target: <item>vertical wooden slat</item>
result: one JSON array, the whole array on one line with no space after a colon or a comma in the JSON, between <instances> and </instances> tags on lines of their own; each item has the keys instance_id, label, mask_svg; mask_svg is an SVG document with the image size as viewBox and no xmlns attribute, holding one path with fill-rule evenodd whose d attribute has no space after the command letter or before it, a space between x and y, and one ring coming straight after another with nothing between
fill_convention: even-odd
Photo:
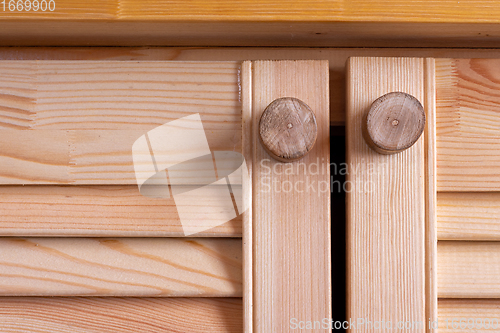
<instances>
[{"instance_id":1,"label":"vertical wooden slat","mask_svg":"<svg viewBox=\"0 0 500 333\"><path fill-rule=\"evenodd\" d=\"M395 91L407 92L425 104L424 60L416 58L349 58L347 70L347 162L349 166L348 183L351 187L347 191L347 318L362 319L366 325L357 325L355 332L380 332L380 327L370 326L368 322L383 321L390 322L394 331L403 331L398 325L411 325L410 332L426 332L425 297L425 206L426 193L424 181L425 177L424 142L422 137L413 147L394 155L380 155L369 148L362 136L362 122L365 114L373 101L384 94Z\"/></svg>"},{"instance_id":2,"label":"vertical wooden slat","mask_svg":"<svg viewBox=\"0 0 500 333\"><path fill-rule=\"evenodd\" d=\"M248 174L243 173L243 200L248 202L248 210L244 212L242 220L243 226L243 307L243 312L244 323L243 328L245 333L253 333L253 297L252 240L252 162L253 143L252 142L252 129L253 125L252 116L252 61L246 61L242 63L240 74L240 85L242 109L242 153L245 159L248 170Z\"/></svg>"},{"instance_id":3,"label":"vertical wooden slat","mask_svg":"<svg viewBox=\"0 0 500 333\"><path fill-rule=\"evenodd\" d=\"M424 135L425 175L425 217L426 221L425 228L425 277L426 297L425 301L426 313L426 320L432 322L438 321L437 286L437 187L436 180L437 176L436 169L436 117L435 60L427 57L424 61L424 90L425 97L424 101L426 117L426 127ZM428 333L437 333L437 329L433 329L433 327L426 324L426 329Z\"/></svg>"},{"instance_id":4,"label":"vertical wooden slat","mask_svg":"<svg viewBox=\"0 0 500 333\"><path fill-rule=\"evenodd\" d=\"M253 204L252 228L253 282L253 332L290 332L295 322L318 321L331 318L331 271L330 248L329 133L329 114L328 61L254 61L252 65L252 85L243 87L244 95L251 89L252 100L251 109L253 126L252 130ZM258 124L261 115L267 105L275 99L282 97L296 97L307 103L316 114L318 129L316 145L303 159L287 164L275 161L267 154L258 138ZM313 331L325 331L321 327ZM244 103L242 107L251 107Z\"/></svg>"}]
</instances>

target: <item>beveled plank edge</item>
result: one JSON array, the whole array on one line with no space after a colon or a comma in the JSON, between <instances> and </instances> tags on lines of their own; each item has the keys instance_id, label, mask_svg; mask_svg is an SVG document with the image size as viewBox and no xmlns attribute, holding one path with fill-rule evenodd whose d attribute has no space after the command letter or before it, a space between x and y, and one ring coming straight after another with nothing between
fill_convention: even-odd
<instances>
[{"instance_id":1,"label":"beveled plank edge","mask_svg":"<svg viewBox=\"0 0 500 333\"><path fill-rule=\"evenodd\" d=\"M424 58L424 103L426 114L426 126L424 134L425 176L425 219L426 223L425 232L425 281L426 297L425 301L426 315L426 319L432 322L438 319L438 310L437 297L438 293L437 284L437 236L436 213L437 190L436 173L436 157L437 153L436 146L436 85L435 62L433 58ZM427 324L426 329L428 333L435 332Z\"/></svg>"},{"instance_id":2,"label":"beveled plank edge","mask_svg":"<svg viewBox=\"0 0 500 333\"><path fill-rule=\"evenodd\" d=\"M252 91L253 83L252 61L244 61L241 66L240 81L242 112L242 151L249 173L244 175L243 184L243 200L248 201L248 209L243 215L242 221L243 239L243 308L244 312L243 317L243 327L245 333L252 333L254 321L253 312L253 220L252 216L253 208L252 192L253 176L253 134L252 107L253 95Z\"/></svg>"},{"instance_id":3,"label":"beveled plank edge","mask_svg":"<svg viewBox=\"0 0 500 333\"><path fill-rule=\"evenodd\" d=\"M382 22L367 21L361 18L356 21L333 20L329 22L323 20L315 21L309 16L292 20L279 20L256 17L252 20L228 21L227 16L212 20L204 18L184 20L175 20L168 14L153 19L147 18L134 20L130 18L117 19L109 18L103 20L95 19L68 19L64 20L44 19L4 19L0 26L5 33L0 33L0 46L141 46L240 46L276 47L281 46L324 47L484 47L496 48L500 39L498 23L472 22L407 22L415 17L415 14L400 22Z\"/></svg>"}]
</instances>

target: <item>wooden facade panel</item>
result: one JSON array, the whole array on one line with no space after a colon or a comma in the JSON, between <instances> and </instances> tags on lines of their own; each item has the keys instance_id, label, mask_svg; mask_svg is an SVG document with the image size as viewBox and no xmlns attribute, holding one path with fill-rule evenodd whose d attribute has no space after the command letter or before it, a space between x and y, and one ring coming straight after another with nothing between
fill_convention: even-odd
<instances>
[{"instance_id":1,"label":"wooden facade panel","mask_svg":"<svg viewBox=\"0 0 500 333\"><path fill-rule=\"evenodd\" d=\"M437 59L436 64L437 124L437 143L438 191L494 191L500 188L500 127L500 96L498 92L500 85L500 74L499 67L500 63L498 59Z\"/></svg>"},{"instance_id":2,"label":"wooden facade panel","mask_svg":"<svg viewBox=\"0 0 500 333\"><path fill-rule=\"evenodd\" d=\"M490 299L439 299L439 332L451 333L482 332L490 332L498 330L500 326L499 322L500 314L500 300Z\"/></svg>"},{"instance_id":3,"label":"wooden facade panel","mask_svg":"<svg viewBox=\"0 0 500 333\"><path fill-rule=\"evenodd\" d=\"M496 241L500 240L500 192L443 192L438 194L437 209L438 222L437 226L438 234L438 238L442 240L455 240Z\"/></svg>"},{"instance_id":4,"label":"wooden facade panel","mask_svg":"<svg viewBox=\"0 0 500 333\"><path fill-rule=\"evenodd\" d=\"M95 297L1 297L0 302L0 331L7 332L59 333L88 332L124 333L134 331L153 333L160 332L203 332L232 333L243 332L242 305L242 298L153 298Z\"/></svg>"},{"instance_id":5,"label":"wooden facade panel","mask_svg":"<svg viewBox=\"0 0 500 333\"><path fill-rule=\"evenodd\" d=\"M251 96L251 103L244 103L244 114L247 121L250 114L252 123L251 136L243 141L250 140L252 165L252 226L245 224L244 228L252 228L252 242L244 245L252 254L253 332L289 332L292 317L302 321L320 320L331 317L331 289L330 228L329 153L330 143L329 122L328 61L254 61L243 65L247 69L243 74L251 76L243 90L243 96ZM317 143L304 158L290 163L279 162L270 157L259 140L259 120L265 108L274 100L283 97L295 97L308 104L315 114L318 126ZM318 165L319 170L310 172L312 164Z\"/></svg>"},{"instance_id":6,"label":"wooden facade panel","mask_svg":"<svg viewBox=\"0 0 500 333\"><path fill-rule=\"evenodd\" d=\"M450 241L438 241L438 296L441 298L500 298L500 242L472 242Z\"/></svg>"},{"instance_id":7,"label":"wooden facade panel","mask_svg":"<svg viewBox=\"0 0 500 333\"><path fill-rule=\"evenodd\" d=\"M36 236L69 237L79 236L98 237L184 237L184 232L174 199L151 199L140 194L137 185L127 186L0 186L0 236ZM198 237L241 237L242 233L241 214L229 222L192 235ZM210 214L201 223L210 224Z\"/></svg>"},{"instance_id":8,"label":"wooden facade panel","mask_svg":"<svg viewBox=\"0 0 500 333\"><path fill-rule=\"evenodd\" d=\"M0 262L0 295L7 296L137 296L242 297L242 244L240 239L214 239L137 238L3 238L0 241L0 251L2 255Z\"/></svg>"},{"instance_id":9,"label":"wooden facade panel","mask_svg":"<svg viewBox=\"0 0 500 333\"><path fill-rule=\"evenodd\" d=\"M399 91L409 93L425 103L424 108L432 108L432 94L426 94L426 89L432 89L433 61L420 58L350 58L347 67L347 162L351 169L346 179L353 185L347 194L347 318L370 318L374 320L424 322L428 316L435 317L435 307L425 299L435 294L432 289L425 290L426 282L432 281L432 274L427 272L434 266L426 259L425 252L433 249L431 233L426 235L426 222L433 226L432 215L426 215L426 210L435 203L425 203L432 198L433 186L426 187L426 183L433 174L433 165L425 162L434 155L424 147L425 139L421 139L409 149L394 155L382 155L370 149L362 137L362 124L365 114L374 100L388 92ZM432 128L427 130L426 138L432 137ZM413 332L424 332L426 327L420 327Z\"/></svg>"}]
</instances>

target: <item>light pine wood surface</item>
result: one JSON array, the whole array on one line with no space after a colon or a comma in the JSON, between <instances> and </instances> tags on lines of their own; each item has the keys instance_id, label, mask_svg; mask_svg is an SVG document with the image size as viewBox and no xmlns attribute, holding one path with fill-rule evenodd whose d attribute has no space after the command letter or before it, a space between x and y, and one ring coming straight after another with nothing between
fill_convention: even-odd
<instances>
[{"instance_id":1,"label":"light pine wood surface","mask_svg":"<svg viewBox=\"0 0 500 333\"><path fill-rule=\"evenodd\" d=\"M242 297L242 245L239 239L222 239L128 238L1 238L0 243L0 295L7 296L169 296Z\"/></svg>"},{"instance_id":2,"label":"light pine wood surface","mask_svg":"<svg viewBox=\"0 0 500 333\"><path fill-rule=\"evenodd\" d=\"M500 116L500 98L497 92L500 88L500 59L438 59L436 63L437 98L438 116L437 122L438 174L438 191L494 191L500 189Z\"/></svg>"},{"instance_id":3,"label":"light pine wood surface","mask_svg":"<svg viewBox=\"0 0 500 333\"><path fill-rule=\"evenodd\" d=\"M423 137L408 149L396 155L382 155L370 149L362 137L362 121L373 100L389 92L399 91L411 94L421 101L426 101L426 75L432 75L431 68L425 66L426 59L418 58L349 58L347 65L347 162L351 169L346 179L352 184L347 193L347 318L375 318L396 323L401 320L413 322L426 320L426 298L433 293L425 290L426 272L425 258L426 246L426 199L431 199L426 191L425 182L426 170L424 142ZM425 332L425 326L414 330L414 332Z\"/></svg>"},{"instance_id":4,"label":"light pine wood surface","mask_svg":"<svg viewBox=\"0 0 500 333\"><path fill-rule=\"evenodd\" d=\"M490 332L497 331L499 326L500 316L500 300L490 299L439 299L439 332L451 333ZM468 320L472 318L474 325Z\"/></svg>"},{"instance_id":5,"label":"light pine wood surface","mask_svg":"<svg viewBox=\"0 0 500 333\"><path fill-rule=\"evenodd\" d=\"M237 150L241 149L241 109L238 80L239 63L226 62L209 65L193 62L182 65L183 69L175 69L176 64L165 62L71 62L7 62L0 69L0 78L5 82L0 100L0 127L14 129L37 129L50 130L49 134L26 134L26 142L18 140L10 133L1 141L6 143L8 154L2 157L1 181L5 183L30 183L19 174L28 175L34 183L111 184L129 184L135 181L127 145L138 135L168 121L193 112L200 112L208 136L209 144L215 148ZM495 114L498 102L494 93L496 60L469 60L447 59L438 61L437 71L438 191L490 191L499 188L497 146L499 141ZM331 124L342 124L344 119L342 101L338 94L342 92L342 80L334 71L333 78ZM58 163L49 166L45 162L50 144L66 136L68 145L54 147ZM98 129L105 132L73 132L57 133L53 129L70 130ZM106 166L94 165L104 157ZM102 82L101 70L106 73L106 82ZM109 133L110 129L132 131ZM182 86L190 91L178 91ZM20 78L15 83L13 77Z\"/></svg>"},{"instance_id":6,"label":"light pine wood surface","mask_svg":"<svg viewBox=\"0 0 500 333\"><path fill-rule=\"evenodd\" d=\"M81 332L86 333L95 332L112 333L119 332L126 333L139 331L152 333L163 332L203 332L232 333L243 332L242 307L241 298L140 298L106 297L1 297L0 302L0 332L27 332L40 333L55 332L66 333Z\"/></svg>"},{"instance_id":7,"label":"light pine wood surface","mask_svg":"<svg viewBox=\"0 0 500 333\"><path fill-rule=\"evenodd\" d=\"M425 303L426 319L431 322L438 320L438 308L437 297L438 293L437 272L437 184L436 156L437 154L436 143L436 114L435 63L434 59L427 58L424 62L424 89L425 95L423 103L426 117L426 123L423 138L424 142L425 180L425 284L426 296ZM428 333L433 333L427 324L426 328Z\"/></svg>"},{"instance_id":8,"label":"light pine wood surface","mask_svg":"<svg viewBox=\"0 0 500 333\"><path fill-rule=\"evenodd\" d=\"M0 130L0 150L2 154L0 158L0 183L23 185L32 184L115 185L138 185L134 169L132 149L133 143L148 131L140 130L95 130L91 129L81 130L55 130L39 129L26 131L22 130ZM206 137L210 148L214 151L241 151L241 128L206 130ZM178 150L170 152L169 157L174 161L174 156L179 156L179 163L184 162L187 168L189 163L182 160L183 151ZM85 114L75 117L74 122L86 119ZM185 181L184 185L193 182L189 179L178 179L177 182ZM202 124L210 128L210 121L206 121ZM155 114L153 109L143 113ZM239 124L233 127L241 127Z\"/></svg>"},{"instance_id":9,"label":"light pine wood surface","mask_svg":"<svg viewBox=\"0 0 500 333\"><path fill-rule=\"evenodd\" d=\"M327 61L255 61L246 65L244 75L251 75L251 85L242 87L244 97L249 93L252 97L251 103L245 103L244 115L251 114L253 124L251 133L253 176L252 182L253 204L252 216L253 322L253 332L289 332L290 321L293 317L301 321L320 320L331 317L331 287L330 230L329 151L328 65ZM317 145L302 159L286 165L269 156L259 141L257 124L266 106L279 97L295 97L308 104L315 113L318 125ZM319 170L312 172L309 166L316 162ZM306 187L306 181L313 182L313 187ZM285 166L290 169L284 174Z\"/></svg>"},{"instance_id":10,"label":"light pine wood surface","mask_svg":"<svg viewBox=\"0 0 500 333\"><path fill-rule=\"evenodd\" d=\"M438 294L440 298L500 298L500 242L474 242L452 241L438 241Z\"/></svg>"},{"instance_id":11,"label":"light pine wood surface","mask_svg":"<svg viewBox=\"0 0 500 333\"><path fill-rule=\"evenodd\" d=\"M345 117L345 61L350 56L402 56L448 58L500 58L500 51L493 49L455 49L395 48L278 48L210 48L134 47L94 47L90 48L64 47L20 47L14 48L0 47L0 59L5 60L116 60L152 61L165 60L190 61L237 61L267 59L283 60L294 59L299 60L303 59L320 60L325 59L329 60L330 70L330 94L331 98L330 107L331 111L330 120L333 125L344 125Z\"/></svg>"},{"instance_id":12,"label":"light pine wood surface","mask_svg":"<svg viewBox=\"0 0 500 333\"><path fill-rule=\"evenodd\" d=\"M151 199L140 194L137 185L127 186L0 186L0 236L36 236L69 237L73 236L144 237L184 237L184 231L173 198L167 199ZM242 232L241 215L226 223L198 233L192 236L201 237L241 237ZM199 223L210 224L210 214Z\"/></svg>"},{"instance_id":13,"label":"light pine wood surface","mask_svg":"<svg viewBox=\"0 0 500 333\"><path fill-rule=\"evenodd\" d=\"M0 57L4 58L27 59L77 59L100 60L106 59L121 60L240 60L252 58L302 58L330 59L330 75L332 119L334 124L343 124L344 120L344 78L343 68L345 60L348 55L392 56L403 55L443 57L462 57L467 58L500 57L500 52L496 50L478 49L474 50L468 49L273 49L261 49L257 48L249 49L235 48L229 49L163 48L0 48ZM484 202L490 202L489 198L476 203L465 204L470 198L460 197L462 203L459 208L464 210L463 217L486 219L486 216L479 216L478 209L484 206ZM487 222L478 232L485 237L489 235L495 236L495 221L491 223ZM445 228L457 230L457 237L461 237L460 232L470 233L470 229L450 226ZM487 205L487 211L495 212L494 198L492 203ZM442 213L438 224L440 239L443 231L441 220ZM438 204L442 201L444 193L439 193ZM448 133L442 125L438 133ZM446 117L437 120L443 124L447 121ZM449 200L457 200L458 196L449 198ZM443 212L442 204L437 213ZM470 216L464 211L470 208ZM438 107L438 114L444 109ZM458 215L455 219L463 219ZM456 196L455 192L449 195ZM470 207L477 204L476 208ZM446 115L443 111L440 115ZM464 193L466 196L470 193Z\"/></svg>"},{"instance_id":14,"label":"light pine wood surface","mask_svg":"<svg viewBox=\"0 0 500 333\"><path fill-rule=\"evenodd\" d=\"M496 241L500 240L500 192L443 192L438 194L437 208L438 222L437 226L438 238L442 240L455 240Z\"/></svg>"},{"instance_id":15,"label":"light pine wood surface","mask_svg":"<svg viewBox=\"0 0 500 333\"><path fill-rule=\"evenodd\" d=\"M241 97L242 107L242 153L245 159L248 170L248 174L244 174L242 183L243 199L248 203L248 210L244 212L242 220L243 264L243 319L245 333L252 333L254 325L253 308L253 206L252 202L253 194L253 147L254 143L253 132L253 116L252 112L253 98L253 90L249 87L253 86L252 61L243 61L241 68L241 81L242 89Z\"/></svg>"},{"instance_id":16,"label":"light pine wood surface","mask_svg":"<svg viewBox=\"0 0 500 333\"><path fill-rule=\"evenodd\" d=\"M237 48L224 48L162 47L63 47L0 47L0 59L5 60L80 60L116 60L153 61L164 60L191 61L239 61L264 59L285 60L294 59L329 60L330 72L330 83L331 109L330 120L333 125L344 125L345 119L345 63L348 57L355 56L368 56L391 57L400 56L446 58L500 58L500 51L496 49L447 48L443 49L431 48L280 48ZM438 79L438 89L442 87Z\"/></svg>"},{"instance_id":17,"label":"light pine wood surface","mask_svg":"<svg viewBox=\"0 0 500 333\"><path fill-rule=\"evenodd\" d=\"M199 112L206 130L241 130L241 110L239 101L238 76L239 62L217 62L119 61L1 61L0 66L0 129L21 129L74 130L83 129L104 130L119 129L147 131L172 120Z\"/></svg>"}]
</instances>

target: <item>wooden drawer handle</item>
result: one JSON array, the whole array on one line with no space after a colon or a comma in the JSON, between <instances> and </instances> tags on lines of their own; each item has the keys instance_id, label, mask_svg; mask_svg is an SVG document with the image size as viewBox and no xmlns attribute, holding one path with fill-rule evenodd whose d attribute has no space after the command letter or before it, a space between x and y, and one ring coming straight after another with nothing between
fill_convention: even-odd
<instances>
[{"instance_id":1,"label":"wooden drawer handle","mask_svg":"<svg viewBox=\"0 0 500 333\"><path fill-rule=\"evenodd\" d=\"M268 105L260 118L259 127L259 136L262 143L267 152L275 159L284 162L290 162L303 158L313 147L317 137L317 127L316 118L314 113L309 106L299 99L290 97L283 97L275 100Z\"/></svg>"},{"instance_id":2,"label":"wooden drawer handle","mask_svg":"<svg viewBox=\"0 0 500 333\"><path fill-rule=\"evenodd\" d=\"M401 92L391 92L380 97L374 101L369 110L363 123L363 136L368 145L374 150L382 154L393 154L401 152L411 147L419 138L423 132L425 125L425 113L422 104L414 97L408 94Z\"/></svg>"}]
</instances>

